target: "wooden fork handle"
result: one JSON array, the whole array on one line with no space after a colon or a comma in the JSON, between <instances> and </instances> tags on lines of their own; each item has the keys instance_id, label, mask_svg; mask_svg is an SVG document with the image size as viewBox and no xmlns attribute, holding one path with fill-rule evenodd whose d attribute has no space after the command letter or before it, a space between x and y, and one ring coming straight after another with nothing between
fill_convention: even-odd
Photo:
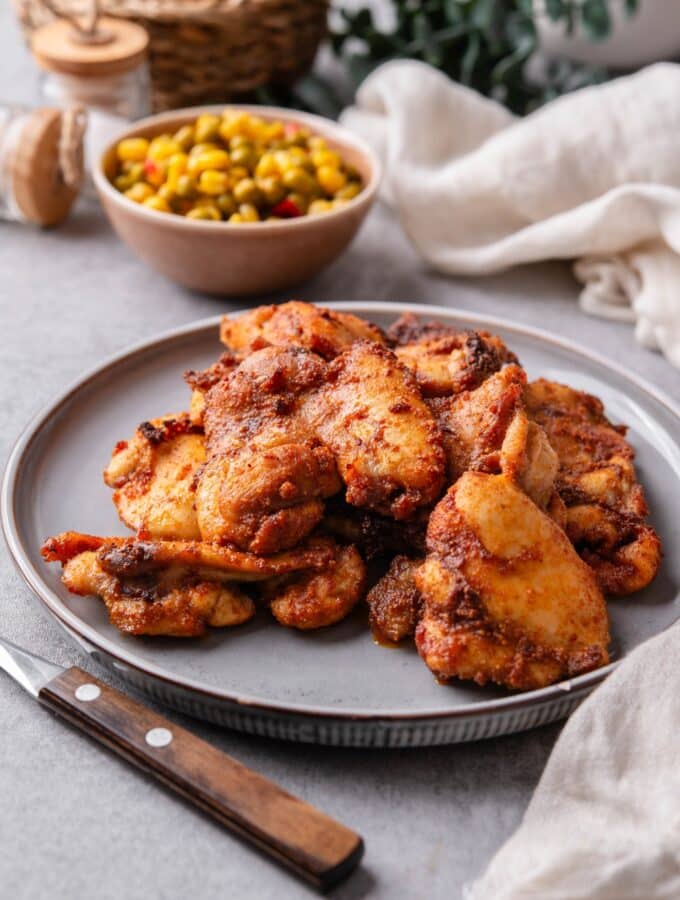
<instances>
[{"instance_id":1,"label":"wooden fork handle","mask_svg":"<svg viewBox=\"0 0 680 900\"><path fill-rule=\"evenodd\" d=\"M39 699L46 706L138 767L149 773L177 793L321 890L326 890L349 875L363 856L363 842L360 836L315 808L287 793L273 783L189 732L75 666L53 679L40 692Z\"/></svg>"}]
</instances>

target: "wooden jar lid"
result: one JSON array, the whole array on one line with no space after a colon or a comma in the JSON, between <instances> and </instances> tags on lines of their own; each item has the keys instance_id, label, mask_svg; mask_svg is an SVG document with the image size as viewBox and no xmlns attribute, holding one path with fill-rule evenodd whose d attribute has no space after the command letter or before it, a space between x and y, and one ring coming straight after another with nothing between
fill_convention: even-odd
<instances>
[{"instance_id":1,"label":"wooden jar lid","mask_svg":"<svg viewBox=\"0 0 680 900\"><path fill-rule=\"evenodd\" d=\"M53 72L78 76L104 76L118 74L135 68L145 57L149 41L147 32L140 26L130 22L109 17L103 17L97 21L97 30L100 40L89 40L75 29L72 24L62 19L57 19L37 29L31 38L31 49L36 60L43 69Z\"/></svg>"},{"instance_id":2,"label":"wooden jar lid","mask_svg":"<svg viewBox=\"0 0 680 900\"><path fill-rule=\"evenodd\" d=\"M12 185L15 202L26 219L35 224L46 226L56 225L66 218L78 192L77 188L71 187L64 182L60 166L60 139L62 127L62 110L50 108L40 108L30 114L18 137L16 153L11 165Z\"/></svg>"}]
</instances>

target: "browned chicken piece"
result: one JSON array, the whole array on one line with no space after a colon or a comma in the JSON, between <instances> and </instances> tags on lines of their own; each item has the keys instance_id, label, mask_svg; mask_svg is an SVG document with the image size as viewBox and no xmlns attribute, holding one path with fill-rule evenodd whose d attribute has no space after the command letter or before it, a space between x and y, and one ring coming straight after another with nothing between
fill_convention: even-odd
<instances>
[{"instance_id":1,"label":"browned chicken piece","mask_svg":"<svg viewBox=\"0 0 680 900\"><path fill-rule=\"evenodd\" d=\"M445 478L445 459L440 432L433 415L423 400L412 373L398 361L391 351L377 343L358 341L329 364L325 382L305 404L305 414L312 429L335 455L339 472L346 487L346 502L401 520L410 517L418 508L432 503L440 493Z\"/></svg>"},{"instance_id":2,"label":"browned chicken piece","mask_svg":"<svg viewBox=\"0 0 680 900\"><path fill-rule=\"evenodd\" d=\"M607 595L625 595L645 587L655 576L661 562L661 543L653 528L644 522L648 511L642 487L637 481L634 465L635 452L625 438L626 427L612 425L606 417L600 400L586 393L542 379L529 384L526 399L528 413L545 431L560 461L556 487L566 507L565 529L583 559L594 569L602 589Z\"/></svg>"},{"instance_id":3,"label":"browned chicken piece","mask_svg":"<svg viewBox=\"0 0 680 900\"><path fill-rule=\"evenodd\" d=\"M366 597L370 610L370 622L375 635L393 642L398 642L415 632L421 604L421 597L415 582L415 571L422 565L422 560L414 560L400 554L393 559L388 570L370 590Z\"/></svg>"},{"instance_id":4,"label":"browned chicken piece","mask_svg":"<svg viewBox=\"0 0 680 900\"><path fill-rule=\"evenodd\" d=\"M222 319L220 335L222 342L232 351L244 355L267 346L287 347L299 346L314 352L326 359L332 359L359 338L384 343L386 337L380 328L352 314L339 312L298 301L291 301L280 305L262 306L235 319L226 316Z\"/></svg>"},{"instance_id":5,"label":"browned chicken piece","mask_svg":"<svg viewBox=\"0 0 680 900\"><path fill-rule=\"evenodd\" d=\"M465 471L472 470L496 474L503 472L515 481L541 508L546 508L554 494L554 484L558 469L558 459L541 427L528 418L524 404L524 395L527 383L526 374L518 365L510 364L492 375L473 391L464 391L451 397L432 399L430 404L436 415L442 432L447 456L449 481L453 484Z\"/></svg>"},{"instance_id":6,"label":"browned chicken piece","mask_svg":"<svg viewBox=\"0 0 680 900\"><path fill-rule=\"evenodd\" d=\"M187 370L184 374L184 380L191 389L191 397L189 414L192 424L202 427L205 404L205 396L210 389L237 367L240 361L237 356L228 352L224 352L217 361L205 370Z\"/></svg>"},{"instance_id":7,"label":"browned chicken piece","mask_svg":"<svg viewBox=\"0 0 680 900\"><path fill-rule=\"evenodd\" d=\"M192 424L187 413L175 415L142 423L129 441L121 441L116 445L110 462L103 475L107 486L114 488L113 500L121 520L141 538L196 540L201 538L194 506L194 480L198 470L205 460L205 449L202 429Z\"/></svg>"},{"instance_id":8,"label":"browned chicken piece","mask_svg":"<svg viewBox=\"0 0 680 900\"><path fill-rule=\"evenodd\" d=\"M517 363L517 357L510 352L500 338L485 331L460 330L434 322L421 323L414 314L405 314L388 330L388 336L396 342L395 352L400 361L412 370L425 397L447 396L478 387L491 375L510 363Z\"/></svg>"},{"instance_id":9,"label":"browned chicken piece","mask_svg":"<svg viewBox=\"0 0 680 900\"><path fill-rule=\"evenodd\" d=\"M414 578L423 598L423 611L416 630L416 643L421 656L437 677L471 679L481 685L489 681L514 689L533 689L598 668L608 662L609 631L606 605L593 572L578 556L565 533L506 476L467 471L434 509L427 532L428 556Z\"/></svg>"},{"instance_id":10,"label":"browned chicken piece","mask_svg":"<svg viewBox=\"0 0 680 900\"><path fill-rule=\"evenodd\" d=\"M306 420L302 410L310 392L324 382L326 363L314 354L298 347L286 349L270 347L252 353L233 372L210 389L206 397L205 422L207 461L197 480L196 507L202 540L232 543L243 549L260 554L269 554L294 546L322 520L324 509L323 499L339 491L342 487L333 453L323 445Z\"/></svg>"},{"instance_id":11,"label":"browned chicken piece","mask_svg":"<svg viewBox=\"0 0 680 900\"><path fill-rule=\"evenodd\" d=\"M354 546L339 546L333 545L333 557L324 571L311 571L263 584L263 597L269 601L272 613L280 624L302 630L310 630L328 626L344 619L364 595L366 576L365 564Z\"/></svg>"},{"instance_id":12,"label":"browned chicken piece","mask_svg":"<svg viewBox=\"0 0 680 900\"><path fill-rule=\"evenodd\" d=\"M122 577L137 577L172 567L181 567L190 570L202 579L223 582L242 582L259 581L308 569L323 569L332 560L333 554L326 541L312 539L293 550L266 557L257 556L224 546L196 541L142 541L135 538L102 537L74 532L67 532L45 540L40 552L46 561L65 563L81 553L94 551L103 569L110 574Z\"/></svg>"},{"instance_id":13,"label":"browned chicken piece","mask_svg":"<svg viewBox=\"0 0 680 900\"><path fill-rule=\"evenodd\" d=\"M177 637L203 636L208 626L218 628L239 625L253 617L255 610L254 602L236 586L199 578L192 570L175 565L138 577L120 577L105 570L96 551L84 551L66 562L62 577L63 584L74 594L99 596L106 605L111 623L123 632L134 635L161 635Z\"/></svg>"}]
</instances>

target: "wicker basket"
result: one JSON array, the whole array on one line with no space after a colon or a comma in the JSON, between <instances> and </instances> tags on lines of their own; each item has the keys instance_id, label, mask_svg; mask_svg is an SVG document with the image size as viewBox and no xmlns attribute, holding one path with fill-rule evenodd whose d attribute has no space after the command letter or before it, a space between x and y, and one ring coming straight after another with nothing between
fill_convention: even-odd
<instances>
[{"instance_id":1,"label":"wicker basket","mask_svg":"<svg viewBox=\"0 0 680 900\"><path fill-rule=\"evenodd\" d=\"M329 0L100 0L99 6L102 13L134 20L146 28L150 37L150 63L153 110L157 111L212 102L223 102L268 84L288 84L306 72L312 65L318 47L326 32L326 22ZM52 17L39 0L13 0L26 36ZM81 0L55 0L55 4L67 14L79 14L88 8Z\"/></svg>"}]
</instances>

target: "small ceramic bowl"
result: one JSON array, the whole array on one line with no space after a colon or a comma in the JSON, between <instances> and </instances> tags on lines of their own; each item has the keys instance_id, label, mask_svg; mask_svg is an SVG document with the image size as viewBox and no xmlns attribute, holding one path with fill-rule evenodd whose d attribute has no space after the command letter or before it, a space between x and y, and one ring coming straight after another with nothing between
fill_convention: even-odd
<instances>
[{"instance_id":1,"label":"small ceramic bowl","mask_svg":"<svg viewBox=\"0 0 680 900\"><path fill-rule=\"evenodd\" d=\"M331 120L283 108L239 105L232 108L245 110L263 118L301 123L320 136L361 174L365 187L356 197L340 208L323 214L278 221L247 224L196 220L151 210L128 199L111 184L116 160L116 145L121 139L138 136L150 138L166 131L173 132L204 112L217 112L230 107L222 105L177 110L140 120L121 132L102 155L93 172L95 184L106 213L119 236L141 259L166 276L191 289L218 295L263 294L287 288L312 276L330 264L347 246L355 235L374 201L380 178L380 165L374 154L365 143Z\"/></svg>"}]
</instances>

